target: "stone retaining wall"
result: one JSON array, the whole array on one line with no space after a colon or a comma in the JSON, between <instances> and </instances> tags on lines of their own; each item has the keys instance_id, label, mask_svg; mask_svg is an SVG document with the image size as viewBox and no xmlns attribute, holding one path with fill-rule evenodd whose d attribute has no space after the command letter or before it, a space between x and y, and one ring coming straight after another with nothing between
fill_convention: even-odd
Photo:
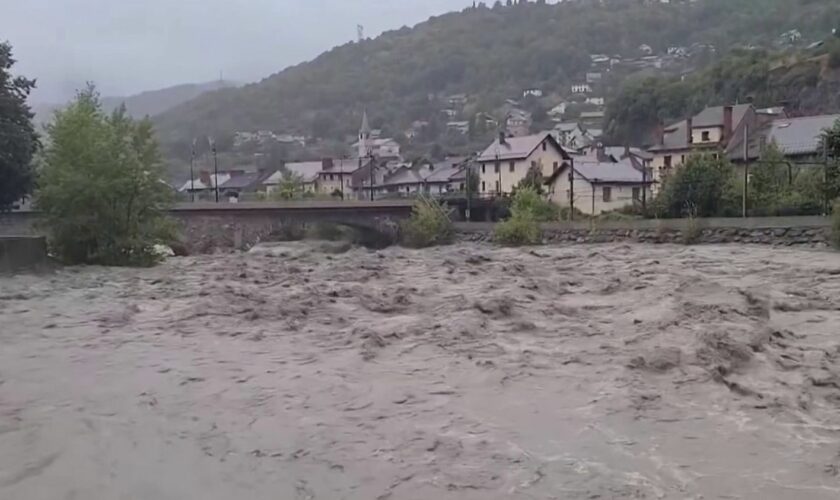
<instances>
[{"instance_id":1,"label":"stone retaining wall","mask_svg":"<svg viewBox=\"0 0 840 500\"><path fill-rule=\"evenodd\" d=\"M14 237L0 237L0 274L17 272L19 271L40 269L46 266L48 262L46 240L44 237L30 236L16 236Z\"/></svg>"},{"instance_id":2,"label":"stone retaining wall","mask_svg":"<svg viewBox=\"0 0 840 500\"><path fill-rule=\"evenodd\" d=\"M602 243L617 242L703 244L743 243L782 246L804 246L816 248L826 248L830 246L831 229L827 218L804 217L800 218L791 218L699 220L690 223L684 220L654 221L622 221L592 226L585 223L543 224L544 243ZM495 224L471 223L457 225L460 238L464 241L492 241Z\"/></svg>"}]
</instances>

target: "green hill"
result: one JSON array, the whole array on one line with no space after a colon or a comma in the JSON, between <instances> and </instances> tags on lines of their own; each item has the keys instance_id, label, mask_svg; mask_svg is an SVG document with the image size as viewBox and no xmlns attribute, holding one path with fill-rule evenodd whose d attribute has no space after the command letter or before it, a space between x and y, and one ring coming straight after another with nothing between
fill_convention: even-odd
<instances>
[{"instance_id":1,"label":"green hill","mask_svg":"<svg viewBox=\"0 0 840 500\"><path fill-rule=\"evenodd\" d=\"M782 33L796 29L802 38L791 42L802 46L825 37L834 26L840 26L840 7L836 0L702 0L665 3L649 0L568 0L558 4L523 2L509 6L483 6L436 17L416 26L389 32L375 39L339 46L308 62L286 69L252 85L208 93L157 116L155 122L162 141L169 154L184 157L193 137L203 135L230 136L234 131L264 129L341 141L356 133L362 109L367 107L373 126L397 137L416 120L428 121L432 130L418 141L429 143L443 138L446 120L471 120L478 111L498 115L507 98L521 98L524 89L538 87L547 96L532 104L537 121L544 119L545 107L569 93L570 84L583 81L594 53L638 58L641 44L649 45L655 54L665 54L669 47L708 43L715 48L689 60L672 72L701 68L735 46L773 47ZM468 100L456 117L441 116L448 95L466 92ZM608 96L617 92L627 74L618 73L606 79L600 92ZM454 146L466 146L467 139L449 140Z\"/></svg>"}]
</instances>

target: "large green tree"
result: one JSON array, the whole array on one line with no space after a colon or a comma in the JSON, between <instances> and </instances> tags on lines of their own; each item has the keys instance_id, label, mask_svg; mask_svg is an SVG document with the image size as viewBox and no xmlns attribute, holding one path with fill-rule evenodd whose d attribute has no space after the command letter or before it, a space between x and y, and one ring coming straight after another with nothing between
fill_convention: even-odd
<instances>
[{"instance_id":1,"label":"large green tree","mask_svg":"<svg viewBox=\"0 0 840 500\"><path fill-rule=\"evenodd\" d=\"M740 214L740 193L731 164L727 161L710 155L693 155L680 167L666 179L657 198L656 203L659 214L664 217L699 217L730 216Z\"/></svg>"},{"instance_id":2,"label":"large green tree","mask_svg":"<svg viewBox=\"0 0 840 500\"><path fill-rule=\"evenodd\" d=\"M15 202L31 192L33 185L33 176L32 159L38 147L38 139L32 122L33 114L26 102L28 96L35 85L35 81L11 74L11 69L15 62L12 56L12 47L7 43L0 43L0 211L9 209Z\"/></svg>"},{"instance_id":3,"label":"large green tree","mask_svg":"<svg viewBox=\"0 0 840 500\"><path fill-rule=\"evenodd\" d=\"M47 127L49 142L45 151L36 200L38 208L43 211L52 249L63 261L70 263L91 263L107 265L151 265L159 258L154 246L170 241L171 227L164 214L171 197L171 190L162 179L163 168L151 125L148 121L135 122L120 108L108 117L103 113L96 90L90 86L78 94L74 102L66 109L57 113L53 122Z\"/></svg>"}]
</instances>

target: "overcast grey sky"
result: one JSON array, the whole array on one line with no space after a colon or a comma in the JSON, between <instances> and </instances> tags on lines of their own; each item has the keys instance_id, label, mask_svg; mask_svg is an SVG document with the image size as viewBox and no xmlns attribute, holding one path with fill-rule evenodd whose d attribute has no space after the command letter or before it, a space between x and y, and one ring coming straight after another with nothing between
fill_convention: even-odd
<instances>
[{"instance_id":1,"label":"overcast grey sky","mask_svg":"<svg viewBox=\"0 0 840 500\"><path fill-rule=\"evenodd\" d=\"M472 0L0 0L0 40L9 39L19 62L15 69L17 73L38 78L39 88L33 98L34 102L53 102L66 100L86 81L94 81L104 95L125 95L182 83L214 80L223 72L225 78L244 82L258 80L290 65L313 58L322 52L356 38L356 24L364 24L367 37L419 22L431 16L472 5Z\"/></svg>"}]
</instances>

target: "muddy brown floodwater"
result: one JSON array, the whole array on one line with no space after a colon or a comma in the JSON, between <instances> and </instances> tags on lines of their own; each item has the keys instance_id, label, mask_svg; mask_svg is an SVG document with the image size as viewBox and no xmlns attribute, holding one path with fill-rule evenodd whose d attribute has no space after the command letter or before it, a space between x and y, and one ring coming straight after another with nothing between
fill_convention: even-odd
<instances>
[{"instance_id":1,"label":"muddy brown floodwater","mask_svg":"<svg viewBox=\"0 0 840 500\"><path fill-rule=\"evenodd\" d=\"M342 249L316 242L257 248L249 254L175 258L154 269L68 268L49 275L0 278L0 498L5 500L362 499L738 499L787 500L840 499L840 253L739 246L581 246L508 249L466 244L426 251Z\"/></svg>"}]
</instances>

